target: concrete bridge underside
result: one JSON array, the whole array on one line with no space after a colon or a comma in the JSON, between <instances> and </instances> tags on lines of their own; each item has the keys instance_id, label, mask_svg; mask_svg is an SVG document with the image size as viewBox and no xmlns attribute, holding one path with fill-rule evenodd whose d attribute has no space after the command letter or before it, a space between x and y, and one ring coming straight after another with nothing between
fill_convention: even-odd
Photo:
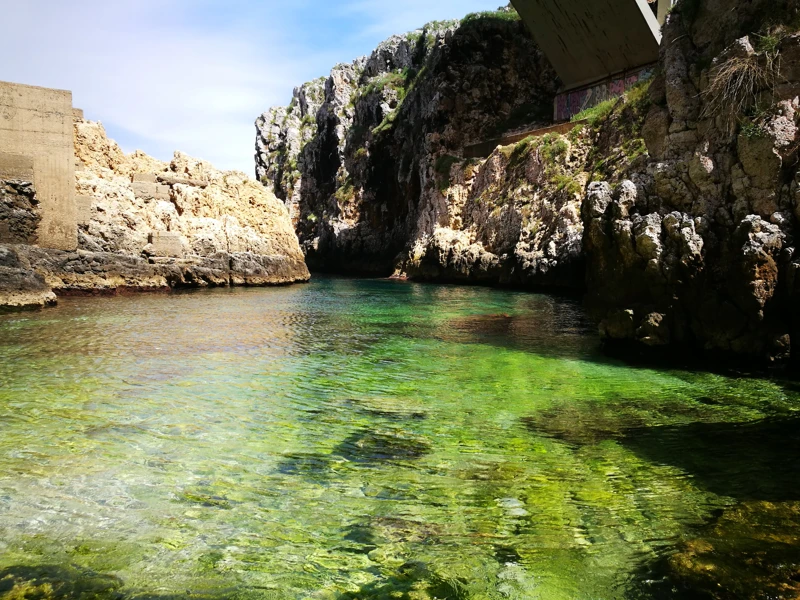
<instances>
[{"instance_id":1,"label":"concrete bridge underside","mask_svg":"<svg viewBox=\"0 0 800 600\"><path fill-rule=\"evenodd\" d=\"M657 61L661 38L659 22L646 0L511 0L514 6L557 71L566 89L571 89L590 84L604 78L640 67ZM661 0L664 5L670 0Z\"/></svg>"}]
</instances>

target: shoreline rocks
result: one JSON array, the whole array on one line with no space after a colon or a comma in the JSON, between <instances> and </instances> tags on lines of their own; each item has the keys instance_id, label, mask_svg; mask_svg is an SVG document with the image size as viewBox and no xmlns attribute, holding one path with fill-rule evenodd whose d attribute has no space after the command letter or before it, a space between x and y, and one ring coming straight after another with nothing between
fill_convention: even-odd
<instances>
[{"instance_id":1,"label":"shoreline rocks","mask_svg":"<svg viewBox=\"0 0 800 600\"><path fill-rule=\"evenodd\" d=\"M125 155L99 124L78 119L75 123L76 182L78 221L78 250L71 252L42 248L35 245L39 216L34 187L30 182L0 180L0 240L14 244L0 246L6 261L0 265L0 305L33 307L53 304L57 295L110 295L133 291L157 291L191 287L283 285L308 281L310 277L286 208L275 197L242 173L217 171L212 165L178 152L170 163L161 162L140 152Z\"/></svg>"},{"instance_id":2,"label":"shoreline rocks","mask_svg":"<svg viewBox=\"0 0 800 600\"><path fill-rule=\"evenodd\" d=\"M296 273L304 265L290 258L279 256L261 256L244 253L233 254L221 253L208 257L164 258L151 258L81 250L70 252L21 245L17 250L18 254L24 257L57 295L96 294L114 294L119 290L159 291L180 288L285 285L297 282Z\"/></svg>"}]
</instances>

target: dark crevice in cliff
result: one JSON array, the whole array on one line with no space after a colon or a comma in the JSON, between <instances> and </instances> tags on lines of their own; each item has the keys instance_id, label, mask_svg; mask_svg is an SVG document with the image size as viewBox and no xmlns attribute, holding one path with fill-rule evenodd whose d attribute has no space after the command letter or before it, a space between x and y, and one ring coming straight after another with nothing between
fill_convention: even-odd
<instances>
[{"instance_id":1,"label":"dark crevice in cliff","mask_svg":"<svg viewBox=\"0 0 800 600\"><path fill-rule=\"evenodd\" d=\"M283 154L282 138L301 138L295 194L288 202L294 212L296 226L312 269L331 272L387 274L402 268L413 242L431 236L437 227L458 227L458 208L448 207L448 199L442 193L435 163L445 154L460 154L464 146L486 139L527 115L539 120L542 106L551 105L557 84L556 76L519 19L512 13L497 13L446 26L437 25L386 41L367 59L336 67L325 84L324 99L311 110L316 112L317 127L301 120L296 108L274 109L258 122L264 123L259 139L258 173L277 187L284 185L281 166L292 161ZM312 94L316 82L296 91L297 105ZM288 133L273 137L267 128L280 120Z\"/></svg>"}]
</instances>

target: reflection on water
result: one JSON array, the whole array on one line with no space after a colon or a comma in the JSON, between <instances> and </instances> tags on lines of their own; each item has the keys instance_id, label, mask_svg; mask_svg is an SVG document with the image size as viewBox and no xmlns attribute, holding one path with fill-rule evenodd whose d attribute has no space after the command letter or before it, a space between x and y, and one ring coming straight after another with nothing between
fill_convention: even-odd
<instances>
[{"instance_id":1,"label":"reflection on water","mask_svg":"<svg viewBox=\"0 0 800 600\"><path fill-rule=\"evenodd\" d=\"M792 597L800 579L798 471L800 396L797 389L771 381L629 367L600 357L592 329L575 302L558 298L476 288L322 279L307 286L115 298L67 299L50 312L0 316L0 598L173 598L468 599L521 598L559 599L732 598Z\"/></svg>"}]
</instances>

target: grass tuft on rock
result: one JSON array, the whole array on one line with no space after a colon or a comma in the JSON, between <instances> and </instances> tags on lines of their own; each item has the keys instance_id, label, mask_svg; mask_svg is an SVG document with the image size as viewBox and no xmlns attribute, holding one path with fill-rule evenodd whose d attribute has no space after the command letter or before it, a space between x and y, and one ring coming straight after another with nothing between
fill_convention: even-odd
<instances>
[{"instance_id":1,"label":"grass tuft on rock","mask_svg":"<svg viewBox=\"0 0 800 600\"><path fill-rule=\"evenodd\" d=\"M589 125L593 127L600 121L608 117L620 99L614 98L605 101L593 107L588 108L571 117L571 122L587 121Z\"/></svg>"}]
</instances>

